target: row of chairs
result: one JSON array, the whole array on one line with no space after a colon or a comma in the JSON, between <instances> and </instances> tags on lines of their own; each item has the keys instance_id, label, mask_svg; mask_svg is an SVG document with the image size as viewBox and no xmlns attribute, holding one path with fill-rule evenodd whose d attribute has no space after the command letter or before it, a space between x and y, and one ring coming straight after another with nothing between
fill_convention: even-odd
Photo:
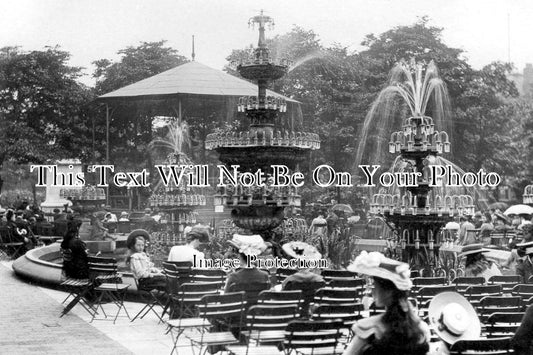
<instances>
[{"instance_id":1,"label":"row of chairs","mask_svg":"<svg viewBox=\"0 0 533 355\"><path fill-rule=\"evenodd\" d=\"M340 341L344 331L349 325L340 319L319 318L311 320L299 320L299 304L301 300L301 291L285 291L279 292L263 291L257 304L247 309L245 292L241 291L222 295L206 295L196 305L196 316L192 318L181 317L175 320L167 321L173 338L173 352L177 350L178 338L188 329L199 329L200 333L185 334L193 347L198 347L201 351L208 347L224 346L231 353L236 355L245 354L279 354L289 350L305 351L309 353L336 354L342 353L344 346Z\"/></svg>"},{"instance_id":2,"label":"row of chairs","mask_svg":"<svg viewBox=\"0 0 533 355\"><path fill-rule=\"evenodd\" d=\"M127 291L130 285L122 282L121 274L119 273L116 259L112 258L94 257L89 257L88 261L89 271L89 279L78 279L68 278L60 284L69 293L63 302L64 303L70 300L61 313L61 317L68 313L75 305L80 304L91 316L91 322L96 319L98 314L102 314L105 320L108 318L102 304L111 303L117 305L117 310L113 319L113 323L115 323L122 310L130 320L130 316L124 304L124 299Z\"/></svg>"},{"instance_id":3,"label":"row of chairs","mask_svg":"<svg viewBox=\"0 0 533 355\"><path fill-rule=\"evenodd\" d=\"M258 303L246 311L246 298L244 292L231 293L223 295L209 295L201 298L196 307L196 316L192 318L181 317L167 322L173 339L173 352L178 353L178 340L183 333L194 347L200 348L200 352L208 347L223 346L233 355L269 354L285 354L293 350L300 354L341 354L351 337L349 330L362 315L362 304L353 304L325 305L317 307L310 320L296 319L300 316L297 303L299 291L284 291L278 292L264 291ZM523 317L523 313L518 312L506 314L496 312L484 323L484 334L488 339L472 341L463 341L453 345L450 354L479 354L473 350L485 351L489 348L493 351L502 350L498 354L505 354L510 348L509 340ZM201 333L186 333L191 329L198 329Z\"/></svg>"}]
</instances>

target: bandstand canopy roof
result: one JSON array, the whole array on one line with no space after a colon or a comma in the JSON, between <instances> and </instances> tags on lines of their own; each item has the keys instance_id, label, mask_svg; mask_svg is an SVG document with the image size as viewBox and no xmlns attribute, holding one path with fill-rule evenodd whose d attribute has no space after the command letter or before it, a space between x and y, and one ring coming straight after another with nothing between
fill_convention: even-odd
<instances>
[{"instance_id":1,"label":"bandstand canopy roof","mask_svg":"<svg viewBox=\"0 0 533 355\"><path fill-rule=\"evenodd\" d=\"M194 61L192 61L116 90L98 97L98 100L129 99L160 99L171 96L243 96L257 96L257 85ZM269 90L267 90L267 95L284 98L288 102L298 103L299 102Z\"/></svg>"}]
</instances>

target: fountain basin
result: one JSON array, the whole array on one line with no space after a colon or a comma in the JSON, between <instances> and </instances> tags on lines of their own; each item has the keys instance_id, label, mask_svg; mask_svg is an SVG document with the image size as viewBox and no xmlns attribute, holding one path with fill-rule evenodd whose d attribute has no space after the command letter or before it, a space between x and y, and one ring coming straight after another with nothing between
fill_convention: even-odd
<instances>
[{"instance_id":1,"label":"fountain basin","mask_svg":"<svg viewBox=\"0 0 533 355\"><path fill-rule=\"evenodd\" d=\"M60 249L60 243L57 242L46 246L30 250L24 255L20 257L13 262L12 267L16 275L29 281L50 286L59 286L64 280L62 273L62 259ZM123 282L130 285L130 290L136 291L136 286L132 275L129 271L125 264L125 249L121 247L123 242L119 240L116 244L120 247L111 252L103 252L103 250L98 250L98 244L109 244L102 249L110 250L110 245L115 245L115 241L86 241L89 250L102 251L103 257L111 256L117 259L122 276Z\"/></svg>"}]
</instances>

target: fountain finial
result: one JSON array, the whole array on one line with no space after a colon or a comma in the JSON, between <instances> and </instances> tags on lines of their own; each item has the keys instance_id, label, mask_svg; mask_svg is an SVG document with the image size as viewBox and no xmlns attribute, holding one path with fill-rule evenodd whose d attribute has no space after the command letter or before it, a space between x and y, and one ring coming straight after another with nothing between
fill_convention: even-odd
<instances>
[{"instance_id":1,"label":"fountain finial","mask_svg":"<svg viewBox=\"0 0 533 355\"><path fill-rule=\"evenodd\" d=\"M266 47L265 26L265 25L269 25L269 29L272 29L274 25L274 21L271 17L264 15L264 11L265 10L261 9L260 14L249 19L249 25L253 28L255 27L255 23L259 25L259 34L258 47L262 48Z\"/></svg>"}]
</instances>

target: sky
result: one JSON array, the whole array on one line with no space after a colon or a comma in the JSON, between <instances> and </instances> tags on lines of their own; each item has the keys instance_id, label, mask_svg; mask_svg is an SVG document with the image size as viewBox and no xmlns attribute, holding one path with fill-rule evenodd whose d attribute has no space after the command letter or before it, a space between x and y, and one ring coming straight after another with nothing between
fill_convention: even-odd
<instances>
[{"instance_id":1,"label":"sky","mask_svg":"<svg viewBox=\"0 0 533 355\"><path fill-rule=\"evenodd\" d=\"M267 32L267 37L288 33L294 25L316 32L324 47L337 43L353 51L362 50L360 44L368 33L379 34L400 25L412 25L421 16L428 15L431 25L444 28L443 41L450 46L463 49L465 58L476 69L495 60L508 61L508 56L520 72L526 63L533 63L533 1L528 0L267 0L38 0L0 0L0 46L19 46L24 50L41 50L46 46L58 46L71 53L70 65L86 67L82 81L89 85L95 85L91 75L94 69L91 62L105 58L117 61L120 57L116 51L144 42L167 40L167 45L178 50L180 54L191 58L191 37L195 36L196 60L217 69L222 69L231 50L257 43L257 31L247 27L248 19L263 10L276 21L274 29Z\"/></svg>"}]
</instances>

